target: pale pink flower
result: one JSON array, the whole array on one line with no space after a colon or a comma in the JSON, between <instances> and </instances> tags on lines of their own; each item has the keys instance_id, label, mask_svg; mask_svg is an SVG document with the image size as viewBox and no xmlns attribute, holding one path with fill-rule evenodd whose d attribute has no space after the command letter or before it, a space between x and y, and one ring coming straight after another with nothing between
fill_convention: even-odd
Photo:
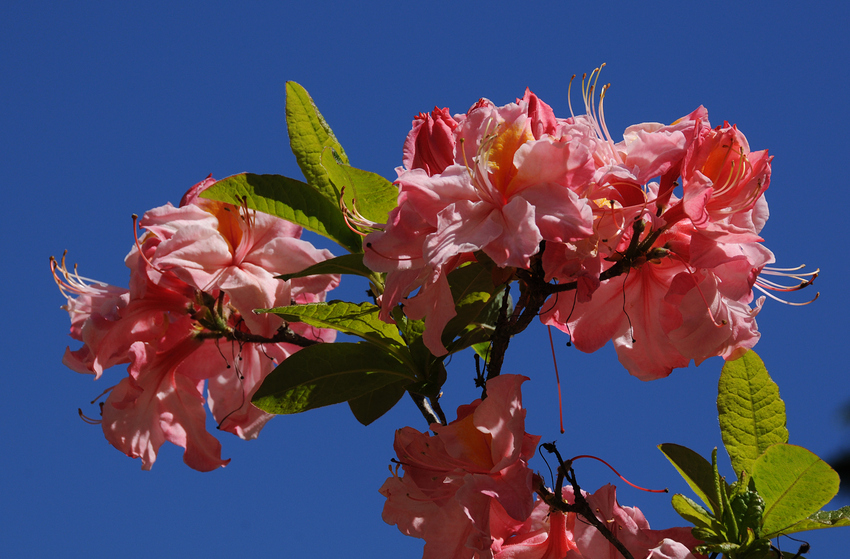
<instances>
[{"instance_id":1,"label":"pale pink flower","mask_svg":"<svg viewBox=\"0 0 850 559\"><path fill-rule=\"evenodd\" d=\"M504 527L505 515L519 525L532 514L533 496L531 483L532 473L526 462L533 456L539 438L524 432L525 411L522 407L520 386L527 378L515 375L502 375L487 382L488 398L458 408L458 419L445 426L431 425L436 437L408 427L397 431L394 446L405 475L390 477L379 491L387 498L383 515L385 521L398 526L403 533L424 539L426 543L424 558L492 558L490 520L492 514L499 515L498 525Z\"/></svg>"}]
</instances>

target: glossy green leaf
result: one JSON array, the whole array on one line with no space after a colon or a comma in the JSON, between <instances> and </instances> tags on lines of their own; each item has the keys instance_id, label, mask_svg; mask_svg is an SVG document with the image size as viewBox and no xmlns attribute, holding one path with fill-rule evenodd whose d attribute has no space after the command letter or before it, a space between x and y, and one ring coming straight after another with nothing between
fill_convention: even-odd
<instances>
[{"instance_id":1,"label":"glossy green leaf","mask_svg":"<svg viewBox=\"0 0 850 559\"><path fill-rule=\"evenodd\" d=\"M452 271L447 277L455 304L457 315L451 319L444 329L442 339L450 353L454 352L484 340L479 339L468 342L461 346L451 343L455 338L460 335L472 325L492 327L488 324L484 325L480 322L481 318L487 319L485 311L493 297L494 292L502 288L493 284L492 273L487 267L477 262L473 262Z\"/></svg>"},{"instance_id":2,"label":"glossy green leaf","mask_svg":"<svg viewBox=\"0 0 850 559\"><path fill-rule=\"evenodd\" d=\"M716 528L714 519L709 512L697 503L685 496L680 494L675 494L672 498L672 505L675 511L686 520L698 527L711 530Z\"/></svg>"},{"instance_id":3,"label":"glossy green leaf","mask_svg":"<svg viewBox=\"0 0 850 559\"><path fill-rule=\"evenodd\" d=\"M657 446L679 472L692 489L716 515L723 510L720 503L715 484L715 471L707 460L689 448L671 443L665 443Z\"/></svg>"},{"instance_id":4,"label":"glossy green leaf","mask_svg":"<svg viewBox=\"0 0 850 559\"><path fill-rule=\"evenodd\" d=\"M409 383L406 379L385 386L362 396L349 400L348 403L353 414L358 421L364 425L369 425L390 410L403 396Z\"/></svg>"},{"instance_id":5,"label":"glossy green leaf","mask_svg":"<svg viewBox=\"0 0 850 559\"><path fill-rule=\"evenodd\" d=\"M411 320L404 315L400 306L395 308L392 315L406 342L416 370L418 375L424 378L418 388L409 388L409 390L430 397L438 395L447 375L443 361L446 356L436 357L425 347L422 338L425 327L424 320Z\"/></svg>"},{"instance_id":6,"label":"glossy green leaf","mask_svg":"<svg viewBox=\"0 0 850 559\"><path fill-rule=\"evenodd\" d=\"M390 385L413 380L412 375L402 363L387 353L376 351L373 345L362 343L334 343L308 346L290 356L268 375L251 400L258 407L272 414L288 414L297 413L358 398Z\"/></svg>"},{"instance_id":7,"label":"glossy green leaf","mask_svg":"<svg viewBox=\"0 0 850 559\"><path fill-rule=\"evenodd\" d=\"M351 253L325 260L317 263L305 269L298 272L276 276L277 279L286 280L324 274L345 274L362 276L369 278L375 273L363 264L363 253Z\"/></svg>"},{"instance_id":8,"label":"glossy green leaf","mask_svg":"<svg viewBox=\"0 0 850 559\"><path fill-rule=\"evenodd\" d=\"M398 187L380 175L339 163L330 148L326 148L321 159L323 166L335 188L342 195L346 206L352 210L356 208L357 212L368 220L378 223L386 223L389 212L396 207L399 192Z\"/></svg>"},{"instance_id":9,"label":"glossy green leaf","mask_svg":"<svg viewBox=\"0 0 850 559\"><path fill-rule=\"evenodd\" d=\"M339 204L339 192L332 183L321 161L325 148L332 148L344 165L349 163L345 152L322 115L305 89L297 83L291 81L286 83L286 118L291 147L298 164L308 183L337 208Z\"/></svg>"},{"instance_id":10,"label":"glossy green leaf","mask_svg":"<svg viewBox=\"0 0 850 559\"><path fill-rule=\"evenodd\" d=\"M258 175L246 173L222 179L201 194L202 197L237 205L245 201L249 208L282 218L335 241L352 252L360 252L361 237L348 228L337 205L333 204L304 182L278 175Z\"/></svg>"},{"instance_id":11,"label":"glossy green leaf","mask_svg":"<svg viewBox=\"0 0 850 559\"><path fill-rule=\"evenodd\" d=\"M829 465L817 456L806 449L795 445L778 444L769 448L755 463L752 476L759 494L763 498L765 506L762 528L764 537L772 538L816 512L825 505L837 494L839 485L839 476Z\"/></svg>"},{"instance_id":12,"label":"glossy green leaf","mask_svg":"<svg viewBox=\"0 0 850 559\"><path fill-rule=\"evenodd\" d=\"M719 383L717 406L722 438L736 473L740 475L742 471L752 472L753 463L770 445L788 442L784 401L780 399L778 387L771 379L762 361L755 352L749 351L740 358L727 362L723 368Z\"/></svg>"},{"instance_id":13,"label":"glossy green leaf","mask_svg":"<svg viewBox=\"0 0 850 559\"><path fill-rule=\"evenodd\" d=\"M789 534L799 532L826 528L850 526L850 506L846 506L834 511L820 511L811 515L806 519L788 528L782 530L782 534Z\"/></svg>"},{"instance_id":14,"label":"glossy green leaf","mask_svg":"<svg viewBox=\"0 0 850 559\"><path fill-rule=\"evenodd\" d=\"M400 335L396 326L385 322L379 318L380 308L368 302L358 304L342 301L332 301L325 303L302 304L265 310L261 311L274 313L289 322L302 322L316 327L333 329L348 334L360 337L367 341L384 348L404 346L405 342Z\"/></svg>"}]
</instances>

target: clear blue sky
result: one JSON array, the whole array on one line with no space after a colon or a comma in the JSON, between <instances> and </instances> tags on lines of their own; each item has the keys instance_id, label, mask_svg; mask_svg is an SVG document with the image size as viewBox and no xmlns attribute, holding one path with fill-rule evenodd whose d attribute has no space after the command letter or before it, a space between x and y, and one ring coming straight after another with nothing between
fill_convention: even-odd
<instances>
[{"instance_id":1,"label":"clear blue sky","mask_svg":"<svg viewBox=\"0 0 850 559\"><path fill-rule=\"evenodd\" d=\"M409 399L367 429L357 423L343 406L273 420L255 442L221 435L229 467L203 475L183 465L180 448L165 444L151 473L107 444L100 430L78 420L77 407L96 413L87 403L126 374L121 367L95 383L61 365L69 323L48 270L48 256L67 250L84 275L122 286L128 279L122 260L132 245L131 214L180 199L185 189L210 173L219 178L242 171L299 175L284 133L284 81L297 80L311 93L356 166L393 177L413 115L440 105L462 113L481 96L503 105L522 95L526 85L565 116L569 77L608 62L601 79L612 84L604 109L612 133L641 121L670 122L704 104L714 124L737 122L755 149L768 148L775 157L768 199L773 214L763 234L780 264L820 266L820 301L802 309L768 302L758 319L763 338L757 347L786 400L791 440L828 459L850 444L850 430L840 423L839 408L850 399L846 360L849 301L843 290L848 261L839 245L846 234L848 86L848 6L839 3L753 2L742 3L480 2L314 2L146 2L136 7L114 2L4 2L0 7L0 159L5 178L5 218L1 221L5 285L3 423L0 468L0 555L11 557L147 556L419 557L422 544L380 521L383 499L376 491L386 477L396 427L426 427ZM706 455L720 443L714 401L721 360L715 359L648 384L629 377L609 346L590 356L558 343L558 357L565 388L567 435L558 434L555 387L545 328L536 326L514 341L504 372L526 373L527 431L558 442L565 455L595 454L608 460L638 484L687 492L655 445L665 442L683 443ZM656 529L679 524L668 498L619 487L620 503L639 506ZM443 407L448 411L474 398L472 358L464 354L453 358ZM813 558L845 557L850 528L808 534ZM578 477L587 490L616 480L597 463L578 463ZM335 296L359 297L359 286Z\"/></svg>"}]
</instances>

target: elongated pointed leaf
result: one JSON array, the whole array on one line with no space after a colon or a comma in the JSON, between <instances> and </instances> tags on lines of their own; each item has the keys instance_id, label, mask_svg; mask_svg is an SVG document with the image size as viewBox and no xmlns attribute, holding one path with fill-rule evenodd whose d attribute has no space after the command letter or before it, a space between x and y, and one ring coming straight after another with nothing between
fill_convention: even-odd
<instances>
[{"instance_id":1,"label":"elongated pointed leaf","mask_svg":"<svg viewBox=\"0 0 850 559\"><path fill-rule=\"evenodd\" d=\"M336 190L342 194L346 207L357 210L362 216L371 221L378 223L386 223L389 212L396 207L399 191L395 185L380 175L339 163L330 148L326 148L322 156L322 164Z\"/></svg>"},{"instance_id":2,"label":"elongated pointed leaf","mask_svg":"<svg viewBox=\"0 0 850 559\"><path fill-rule=\"evenodd\" d=\"M258 175L246 173L222 179L202 193L202 197L238 205L244 200L250 208L282 218L335 241L352 252L361 252L361 237L348 228L337 205L333 204L304 182L278 175Z\"/></svg>"},{"instance_id":3,"label":"elongated pointed leaf","mask_svg":"<svg viewBox=\"0 0 850 559\"><path fill-rule=\"evenodd\" d=\"M678 494L673 495L671 503L675 511L686 520L698 527L709 529L713 531L715 527L715 522L712 516L700 505L684 495Z\"/></svg>"},{"instance_id":4,"label":"elongated pointed leaf","mask_svg":"<svg viewBox=\"0 0 850 559\"><path fill-rule=\"evenodd\" d=\"M332 301L327 303L316 303L274 308L262 311L274 313L289 322L301 322L322 328L330 328L348 334L358 336L375 345L388 349L391 349L406 345L400 335L396 326L382 321L379 317L380 308L368 302L358 304L341 301Z\"/></svg>"},{"instance_id":5,"label":"elongated pointed leaf","mask_svg":"<svg viewBox=\"0 0 850 559\"><path fill-rule=\"evenodd\" d=\"M689 448L671 443L665 443L657 446L679 472L692 489L716 515L722 510L715 486L715 474L711 464L704 458Z\"/></svg>"},{"instance_id":6,"label":"elongated pointed leaf","mask_svg":"<svg viewBox=\"0 0 850 559\"><path fill-rule=\"evenodd\" d=\"M305 269L298 272L276 276L276 279L287 280L315 275L328 274L348 274L369 277L374 273L363 264L363 253L352 253L340 256L319 262Z\"/></svg>"},{"instance_id":7,"label":"elongated pointed leaf","mask_svg":"<svg viewBox=\"0 0 850 559\"><path fill-rule=\"evenodd\" d=\"M751 472L754 463L772 444L788 442L784 401L780 399L778 387L771 379L762 361L755 352L749 351L740 358L727 362L723 368L719 383L717 406L722 438L734 469L739 476L742 471Z\"/></svg>"},{"instance_id":8,"label":"elongated pointed leaf","mask_svg":"<svg viewBox=\"0 0 850 559\"><path fill-rule=\"evenodd\" d=\"M364 425L369 425L390 410L401 399L405 392L405 388L410 382L403 380L385 386L362 396L349 400L348 403L353 414L358 421Z\"/></svg>"},{"instance_id":9,"label":"elongated pointed leaf","mask_svg":"<svg viewBox=\"0 0 850 559\"><path fill-rule=\"evenodd\" d=\"M391 355L375 350L373 345L362 343L334 343L309 346L290 356L268 375L251 400L258 407L272 414L288 414L297 413L358 398L392 384L414 380L405 366Z\"/></svg>"},{"instance_id":10,"label":"elongated pointed leaf","mask_svg":"<svg viewBox=\"0 0 850 559\"><path fill-rule=\"evenodd\" d=\"M811 515L806 519L788 528L782 530L782 534L789 534L799 532L826 528L850 526L850 506L846 506L834 511L820 511Z\"/></svg>"},{"instance_id":11,"label":"elongated pointed leaf","mask_svg":"<svg viewBox=\"0 0 850 559\"><path fill-rule=\"evenodd\" d=\"M306 90L295 82L289 81L286 85L286 118L291 148L308 184L314 188L329 201L338 207L340 193L331 182L321 162L322 154L326 147L332 148L344 164L348 164L348 160L342 147Z\"/></svg>"},{"instance_id":12,"label":"elongated pointed leaf","mask_svg":"<svg viewBox=\"0 0 850 559\"><path fill-rule=\"evenodd\" d=\"M839 485L839 476L832 468L816 455L804 448L794 445L778 444L769 448L755 463L752 476L756 487L765 504L762 529L765 538L771 538L818 511L837 494Z\"/></svg>"}]
</instances>

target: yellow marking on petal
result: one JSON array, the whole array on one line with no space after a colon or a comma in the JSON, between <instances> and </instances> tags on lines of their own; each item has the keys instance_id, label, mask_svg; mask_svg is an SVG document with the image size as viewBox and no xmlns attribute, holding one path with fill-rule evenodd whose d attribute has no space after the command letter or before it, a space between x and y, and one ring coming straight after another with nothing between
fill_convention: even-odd
<instances>
[{"instance_id":1,"label":"yellow marking on petal","mask_svg":"<svg viewBox=\"0 0 850 559\"><path fill-rule=\"evenodd\" d=\"M524 143L535 139L527 123L522 124L516 123L511 126L506 127L493 138L485 155L492 185L507 198L512 195L511 184L518 171L514 165L513 159L516 152Z\"/></svg>"},{"instance_id":2,"label":"yellow marking on petal","mask_svg":"<svg viewBox=\"0 0 850 559\"><path fill-rule=\"evenodd\" d=\"M457 438L464 446L464 457L479 466L486 470L490 470L494 466L491 453L491 445L492 435L483 433L473 424L474 414L471 414L463 419L453 423L454 433Z\"/></svg>"}]
</instances>

